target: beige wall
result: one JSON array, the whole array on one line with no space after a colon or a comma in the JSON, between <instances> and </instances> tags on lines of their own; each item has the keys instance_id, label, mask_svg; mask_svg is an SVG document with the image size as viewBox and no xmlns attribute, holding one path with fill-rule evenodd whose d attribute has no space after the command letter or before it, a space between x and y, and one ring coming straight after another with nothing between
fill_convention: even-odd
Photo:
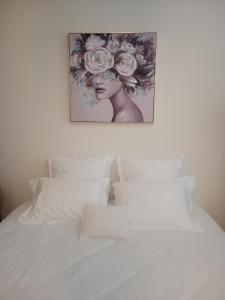
<instances>
[{"instance_id":1,"label":"beige wall","mask_svg":"<svg viewBox=\"0 0 225 300\"><path fill-rule=\"evenodd\" d=\"M1 182L4 183L7 194L6 213L31 196L27 186L28 178L46 174L46 160L49 155L94 154L109 153L165 158L170 158L182 154L186 157L186 174L195 174L197 178L196 201L208 211L225 228L225 71L225 1L214 0L169 0L146 1L126 0L111 1L91 0L2 0L0 4L0 45L1 63L0 79L1 107L0 105ZM110 124L89 124L69 123L69 101L67 32L84 32L119 31L158 31L158 39L155 110L155 124L130 125Z\"/></svg>"}]
</instances>

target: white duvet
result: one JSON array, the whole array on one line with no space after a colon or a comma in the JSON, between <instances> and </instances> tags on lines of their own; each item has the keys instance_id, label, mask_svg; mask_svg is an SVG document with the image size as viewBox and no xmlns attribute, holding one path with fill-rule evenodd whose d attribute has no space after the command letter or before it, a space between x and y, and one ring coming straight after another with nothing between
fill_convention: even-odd
<instances>
[{"instance_id":1,"label":"white duvet","mask_svg":"<svg viewBox=\"0 0 225 300\"><path fill-rule=\"evenodd\" d=\"M25 225L17 222L18 215L24 207L21 207L15 211L4 221L0 225L0 300L125 300L221 300L225 300L225 234L205 212L197 210L198 217L205 230L203 233L168 230L132 230L128 242L114 242L107 240L77 240L74 228L70 225Z\"/></svg>"}]
</instances>

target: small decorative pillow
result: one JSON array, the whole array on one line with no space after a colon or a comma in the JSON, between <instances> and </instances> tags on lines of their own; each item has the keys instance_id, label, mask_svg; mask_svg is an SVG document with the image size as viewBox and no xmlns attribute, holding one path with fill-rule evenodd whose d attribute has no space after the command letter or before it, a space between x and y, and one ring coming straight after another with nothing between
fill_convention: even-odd
<instances>
[{"instance_id":1,"label":"small decorative pillow","mask_svg":"<svg viewBox=\"0 0 225 300\"><path fill-rule=\"evenodd\" d=\"M202 227L195 218L192 212L192 193L194 185L194 181L193 177L185 177L174 180L166 181L133 182L128 182L124 183L120 182L114 184L115 203L120 204L128 204L129 223L132 227L153 228L161 228L178 229L192 231L202 231Z\"/></svg>"},{"instance_id":2,"label":"small decorative pillow","mask_svg":"<svg viewBox=\"0 0 225 300\"><path fill-rule=\"evenodd\" d=\"M146 181L169 180L174 179L182 175L184 162L183 158L171 160L144 159L138 158L131 158L117 157L117 162L118 170L120 181L140 181L144 180Z\"/></svg>"},{"instance_id":3,"label":"small decorative pillow","mask_svg":"<svg viewBox=\"0 0 225 300\"><path fill-rule=\"evenodd\" d=\"M23 223L79 223L81 220L82 211L85 204L87 202L95 203L103 205L107 205L109 186L109 179L75 181L72 179L37 178L30 181L30 186L33 193L32 202L33 206L29 208L20 216L19 221Z\"/></svg>"},{"instance_id":4,"label":"small decorative pillow","mask_svg":"<svg viewBox=\"0 0 225 300\"><path fill-rule=\"evenodd\" d=\"M48 162L49 168L49 176L56 178L71 178L79 180L85 180L105 178L109 178L110 176L111 167L113 160L113 156L109 155L97 158L88 157L88 158L79 158L74 157L62 158L56 158L50 157Z\"/></svg>"},{"instance_id":5,"label":"small decorative pillow","mask_svg":"<svg viewBox=\"0 0 225 300\"><path fill-rule=\"evenodd\" d=\"M117 241L126 240L128 235L128 216L126 207L114 206L108 206L106 207L98 205L92 204L87 204L84 209L82 217L82 223L80 231L80 238L96 238L111 239Z\"/></svg>"}]
</instances>

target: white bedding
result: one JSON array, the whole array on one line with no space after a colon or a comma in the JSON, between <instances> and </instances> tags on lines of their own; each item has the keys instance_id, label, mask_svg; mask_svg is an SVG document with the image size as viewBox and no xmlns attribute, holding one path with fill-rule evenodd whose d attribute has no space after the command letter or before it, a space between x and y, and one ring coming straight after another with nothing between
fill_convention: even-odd
<instances>
[{"instance_id":1,"label":"white bedding","mask_svg":"<svg viewBox=\"0 0 225 300\"><path fill-rule=\"evenodd\" d=\"M74 229L71 225L56 224L48 225L25 225L17 222L18 215L24 208L24 204L0 224L0 300L75 300L168 300L225 300L225 234L207 214L201 210L197 209L198 218L205 229L204 233L167 230L132 230L128 242L115 242L107 240L77 240Z\"/></svg>"}]
</instances>

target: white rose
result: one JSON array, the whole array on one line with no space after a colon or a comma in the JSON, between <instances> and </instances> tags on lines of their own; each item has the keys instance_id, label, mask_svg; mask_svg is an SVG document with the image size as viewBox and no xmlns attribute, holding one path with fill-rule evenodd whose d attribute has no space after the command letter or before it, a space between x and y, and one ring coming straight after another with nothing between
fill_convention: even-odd
<instances>
[{"instance_id":1,"label":"white rose","mask_svg":"<svg viewBox=\"0 0 225 300\"><path fill-rule=\"evenodd\" d=\"M115 54L119 49L120 47L120 42L116 39L111 39L113 40L109 40L106 46L106 47L110 52Z\"/></svg>"},{"instance_id":2,"label":"white rose","mask_svg":"<svg viewBox=\"0 0 225 300\"><path fill-rule=\"evenodd\" d=\"M138 64L143 65L146 63L146 60L145 60L143 55L139 54L136 54L136 59L138 63Z\"/></svg>"},{"instance_id":3,"label":"white rose","mask_svg":"<svg viewBox=\"0 0 225 300\"><path fill-rule=\"evenodd\" d=\"M121 49L126 52L134 54L132 53L136 53L136 48L130 43L126 41L123 41L121 45Z\"/></svg>"},{"instance_id":4,"label":"white rose","mask_svg":"<svg viewBox=\"0 0 225 300\"><path fill-rule=\"evenodd\" d=\"M80 55L76 54L75 54L71 56L70 62L70 66L73 67L77 67L75 68L79 67L80 63L81 63L81 59Z\"/></svg>"},{"instance_id":5,"label":"white rose","mask_svg":"<svg viewBox=\"0 0 225 300\"><path fill-rule=\"evenodd\" d=\"M134 72L137 68L137 62L135 58L132 54L127 53L123 53L119 55L117 59L117 63L114 68L115 68L120 75L127 77L133 75Z\"/></svg>"},{"instance_id":6,"label":"white rose","mask_svg":"<svg viewBox=\"0 0 225 300\"><path fill-rule=\"evenodd\" d=\"M114 64L114 58L112 55L106 48L101 47L93 51L89 51L85 53L84 58L85 62L85 66L86 70L87 70L93 74L97 74L105 71L108 69L112 68Z\"/></svg>"},{"instance_id":7,"label":"white rose","mask_svg":"<svg viewBox=\"0 0 225 300\"><path fill-rule=\"evenodd\" d=\"M97 48L101 47L105 45L105 40L102 39L98 36L92 34L87 40L85 44L85 47L87 51L91 51L96 49Z\"/></svg>"}]
</instances>

